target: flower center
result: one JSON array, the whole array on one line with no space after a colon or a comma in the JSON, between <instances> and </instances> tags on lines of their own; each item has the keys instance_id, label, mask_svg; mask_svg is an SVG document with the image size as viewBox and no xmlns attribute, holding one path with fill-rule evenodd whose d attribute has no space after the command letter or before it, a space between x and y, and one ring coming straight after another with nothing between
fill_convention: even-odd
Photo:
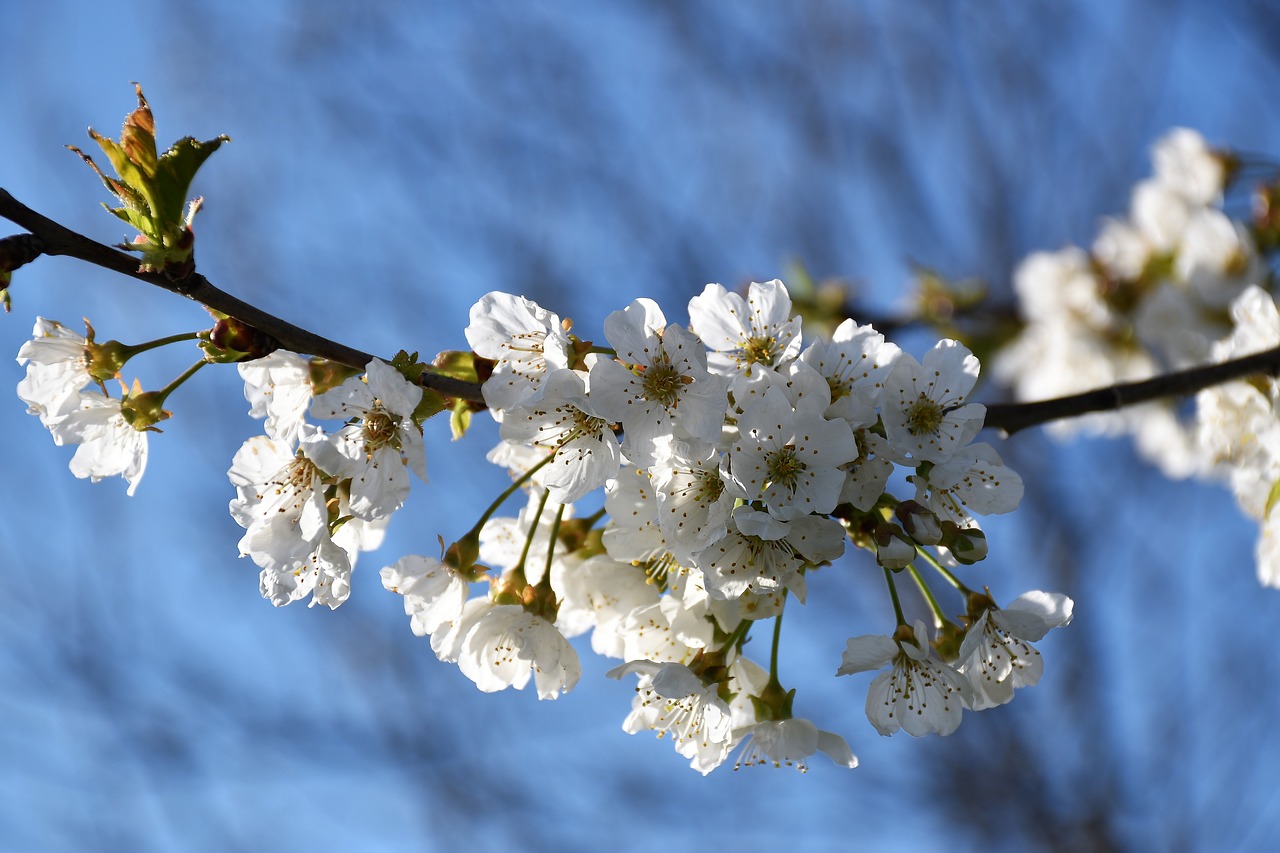
<instances>
[{"instance_id":1,"label":"flower center","mask_svg":"<svg viewBox=\"0 0 1280 853\"><path fill-rule=\"evenodd\" d=\"M666 408L674 408L679 400L679 393L686 380L673 365L664 361L656 361L644 370L641 381L643 397Z\"/></svg>"},{"instance_id":2,"label":"flower center","mask_svg":"<svg viewBox=\"0 0 1280 853\"><path fill-rule=\"evenodd\" d=\"M719 500L724 490L724 484L717 471L704 469L698 471L693 491L696 501L703 506L707 506Z\"/></svg>"},{"instance_id":3,"label":"flower center","mask_svg":"<svg viewBox=\"0 0 1280 853\"><path fill-rule=\"evenodd\" d=\"M574 408L571 415L572 425L567 429L559 442L562 445L579 438L589 438L598 436L608 427L608 422L604 419L595 417L580 409Z\"/></svg>"},{"instance_id":4,"label":"flower center","mask_svg":"<svg viewBox=\"0 0 1280 853\"><path fill-rule=\"evenodd\" d=\"M768 456L767 463L767 469L768 481L771 485L780 486L794 492L800 476L805 471L806 467L797 454L793 445L788 444Z\"/></svg>"},{"instance_id":5,"label":"flower center","mask_svg":"<svg viewBox=\"0 0 1280 853\"><path fill-rule=\"evenodd\" d=\"M775 361L777 356L777 340L773 337L749 337L742 348L743 359L748 365L757 363L771 366Z\"/></svg>"},{"instance_id":6,"label":"flower center","mask_svg":"<svg viewBox=\"0 0 1280 853\"><path fill-rule=\"evenodd\" d=\"M852 393L852 381L835 376L827 376L827 382L830 393L830 399L833 404Z\"/></svg>"},{"instance_id":7,"label":"flower center","mask_svg":"<svg viewBox=\"0 0 1280 853\"><path fill-rule=\"evenodd\" d=\"M399 419L378 405L365 416L363 427L363 432L367 450L371 452L393 443L395 438Z\"/></svg>"},{"instance_id":8,"label":"flower center","mask_svg":"<svg viewBox=\"0 0 1280 853\"><path fill-rule=\"evenodd\" d=\"M913 435L936 432L943 419L943 412L941 406L936 402L930 399L922 392L917 399L907 408L907 429Z\"/></svg>"}]
</instances>

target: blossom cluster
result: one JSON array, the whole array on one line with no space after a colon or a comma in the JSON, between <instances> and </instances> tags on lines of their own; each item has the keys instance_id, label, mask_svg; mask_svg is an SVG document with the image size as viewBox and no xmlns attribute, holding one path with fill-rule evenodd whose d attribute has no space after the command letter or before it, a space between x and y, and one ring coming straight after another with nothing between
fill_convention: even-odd
<instances>
[{"instance_id":1,"label":"blossom cluster","mask_svg":"<svg viewBox=\"0 0 1280 853\"><path fill-rule=\"evenodd\" d=\"M384 585L403 595L412 628L485 691L522 686L533 676L540 698L552 698L573 687L581 671L570 638L589 633L593 651L623 661L609 674L639 679L625 731L669 733L678 752L707 774L738 750L737 764L795 764L820 750L844 767L856 763L844 739L792 714L792 694L781 688L774 658L767 670L740 653L755 622L781 619L788 595L803 604L815 571L842 556L848 542L868 550L889 576L925 558L958 585L947 565L970 564L985 557L986 543L976 516L1012 511L1023 493L1021 480L988 444L974 444L985 410L967 399L978 376L978 362L963 345L944 340L918 361L871 328L846 320L829 340L805 341L782 282L752 283L744 297L712 283L688 303L689 327L670 322L655 302L639 298L604 321L606 348L578 340L557 315L522 297L490 292L472 308L467 342L493 369L482 390L503 440L488 456L528 491L518 516L488 518L477 528L478 558L491 584L487 593L469 596L477 568L458 558L458 545L440 559L411 555L382 571ZM900 623L892 636L854 638L838 670L840 675L887 668L872 684L866 713L879 732L951 733L962 710L1000 705L1040 676L1040 658L1030 643L1071 618L1069 598L1040 593L1035 606L1019 601L1003 611L982 594L967 596L970 642L941 657L923 624ZM598 489L604 490L603 511L578 519L574 505ZM887 494L891 474L901 468L912 491L908 501ZM935 625L965 632L935 612Z\"/></svg>"},{"instance_id":2,"label":"blossom cluster","mask_svg":"<svg viewBox=\"0 0 1280 853\"><path fill-rule=\"evenodd\" d=\"M987 593L969 590L952 570L984 559L988 547L977 517L1013 511L1022 496L1022 482L989 444L975 443L986 409L968 399L978 376L978 360L957 341L941 341L918 361L871 328L846 320L829 339L806 342L783 283L752 283L744 297L713 283L688 303L689 326L669 322L655 302L640 298L605 319L605 347L574 337L559 317L523 297L491 292L474 305L466 334L501 441L488 455L515 480L467 534L436 556L408 555L381 569L382 584L402 597L412 630L486 693L533 684L540 699L553 699L574 688L582 672L574 637L621 663L608 674L639 680L624 730L669 733L678 752L706 774L737 753L735 765L805 766L818 750L843 767L857 765L845 739L793 714L794 691L782 688L775 649L767 669L741 652L755 623L771 619L777 633L789 598L803 605L811 579L854 544L882 569L892 591L894 631L849 638L836 675L884 669L870 684L865 713L879 733L950 734L964 711L994 707L1039 680L1043 665L1032 643L1071 619L1071 601L1060 594L1028 593L1002 610ZM422 422L433 413L413 369L373 359L359 375L324 379L300 354L279 351L239 365L251 414L264 421L264 434L247 439L230 464L231 515L244 530L238 549L259 567L261 595L279 607L303 599L335 609L348 599L357 555L380 546L387 522L408 498L411 471L426 481ZM146 436L165 395L196 368L150 398L138 388L115 399L97 389L143 346L101 345L42 318L18 357L27 370L18 392L60 442L80 444L72 469L80 476L125 476L133 492L145 464ZM895 578L908 577L925 591L934 627L905 618ZM966 609L958 625L943 614L916 564L959 591ZM524 504L515 516L496 515L499 506L519 493ZM595 492L600 510L584 515L579 506ZM909 490L905 500L892 494L891 481Z\"/></svg>"},{"instance_id":3,"label":"blossom cluster","mask_svg":"<svg viewBox=\"0 0 1280 853\"><path fill-rule=\"evenodd\" d=\"M995 361L996 375L1011 384L1018 399L1037 400L1141 379L1206 361L1215 342L1231 330L1228 307L1249 286L1264 283L1268 273L1249 228L1223 211L1224 192L1237 164L1234 157L1212 149L1196 131L1183 128L1169 132L1152 148L1154 174L1133 187L1129 214L1105 220L1089 252L1073 245L1054 252L1033 252L1015 271L1014 286L1026 325L1018 338ZM1112 434L1131 432L1139 451L1174 478L1202 472L1204 460L1195 443L1195 426L1170 403L1148 403L1115 413L1098 414L1050 426L1061 436L1082 428Z\"/></svg>"},{"instance_id":4,"label":"blossom cluster","mask_svg":"<svg viewBox=\"0 0 1280 853\"><path fill-rule=\"evenodd\" d=\"M1195 130L1174 129L1153 147L1154 175L1134 186L1129 217L1106 219L1089 253L1075 247L1029 256L1016 270L1015 288L1026 324L1018 338L998 355L996 369L1021 399L1036 399L1150 377L1163 371L1237 358L1280 346L1280 315L1270 291L1275 290L1268 255L1276 248L1271 185L1259 188L1252 220L1234 218L1224 211L1224 195L1241 164L1230 152L1213 150ZM1244 512L1262 523L1257 550L1258 577L1263 584L1280 588L1280 529L1271 514L1280 492L1280 392L1273 377L1258 376L1200 391L1193 409L1178 409L1176 401L1150 403L1050 426L1060 436L1079 426L1133 435L1137 449L1170 476L1218 479L1229 484Z\"/></svg>"}]
</instances>

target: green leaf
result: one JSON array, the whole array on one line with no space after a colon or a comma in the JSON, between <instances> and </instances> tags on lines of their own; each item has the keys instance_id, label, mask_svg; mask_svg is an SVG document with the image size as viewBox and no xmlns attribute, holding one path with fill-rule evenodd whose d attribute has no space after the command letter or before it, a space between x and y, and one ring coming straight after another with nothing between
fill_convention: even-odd
<instances>
[{"instance_id":1,"label":"green leaf","mask_svg":"<svg viewBox=\"0 0 1280 853\"><path fill-rule=\"evenodd\" d=\"M412 414L413 419L420 424L429 418L442 411L446 408L445 401L441 395L432 389L424 388L422 397Z\"/></svg>"},{"instance_id":2,"label":"green leaf","mask_svg":"<svg viewBox=\"0 0 1280 853\"><path fill-rule=\"evenodd\" d=\"M107 176L88 155L73 146L68 146L88 164L123 206L107 210L138 229L142 239L124 247L143 254L142 265L144 269L180 268L191 263L193 247L190 221L199 207L198 200L184 211L187 196L197 171L209 156L230 138L224 135L202 142L188 136L175 143L161 155L157 154L153 114L139 85L134 83L138 106L125 118L119 142L89 129L89 135L98 144L116 172L116 177Z\"/></svg>"}]
</instances>

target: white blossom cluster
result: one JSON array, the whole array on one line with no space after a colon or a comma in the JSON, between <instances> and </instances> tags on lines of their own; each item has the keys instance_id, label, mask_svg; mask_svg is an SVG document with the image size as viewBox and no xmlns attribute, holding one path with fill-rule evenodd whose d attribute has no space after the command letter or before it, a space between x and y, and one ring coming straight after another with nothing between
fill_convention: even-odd
<instances>
[{"instance_id":1,"label":"white blossom cluster","mask_svg":"<svg viewBox=\"0 0 1280 853\"><path fill-rule=\"evenodd\" d=\"M1129 217L1106 220L1089 254L1076 247L1028 256L1015 273L1015 287L1027 325L1020 337L997 358L996 369L1022 399L1040 399L1148 377L1166 370L1229 360L1280 346L1280 314L1270 293L1273 278L1265 254L1259 251L1249 223L1229 217L1221 207L1233 160L1229 154L1213 151L1196 131L1176 128L1153 146L1154 175L1134 187ZM1114 414L1093 414L1078 421L1101 429L1132 432L1138 449L1171 476L1214 478L1228 483L1245 513L1262 523L1256 552L1259 581L1280 588L1280 520L1271 512L1280 495L1280 392L1273 378L1261 375L1205 389L1197 395L1194 411L1178 414L1175 401L1134 406ZM1073 428L1066 421L1050 426L1060 434Z\"/></svg>"},{"instance_id":2,"label":"white blossom cluster","mask_svg":"<svg viewBox=\"0 0 1280 853\"><path fill-rule=\"evenodd\" d=\"M1208 472L1228 483L1244 512L1262 524L1255 557L1259 579L1265 586L1280 588L1280 516L1273 511L1280 494L1280 386L1274 377L1260 375L1244 381L1234 381L1201 391L1196 398L1197 446L1210 467ZM1231 313L1236 328L1213 348L1214 361L1222 361L1280 347L1280 313L1272 296L1259 287L1249 287L1232 306Z\"/></svg>"},{"instance_id":3,"label":"white blossom cluster","mask_svg":"<svg viewBox=\"0 0 1280 853\"><path fill-rule=\"evenodd\" d=\"M967 400L978 375L978 360L957 341L941 341L919 361L870 328L846 320L829 340L805 341L784 285L752 283L744 298L713 283L689 303L690 325L670 324L656 303L641 298L606 318L605 347L578 340L556 315L521 297L491 292L474 305L466 335L475 355L492 369L481 390L502 438L488 457L518 481L465 536L438 557L408 555L381 570L382 585L401 596L413 631L486 693L533 683L539 698L553 699L575 687L582 669L572 639L587 634L593 651L622 661L609 675L639 679L624 730L666 734L692 767L707 774L736 752L735 765L805 766L819 750L843 767L857 764L845 740L792 713L793 692L781 688L775 656L767 670L740 653L752 626L768 619L778 631L788 596L804 603L811 578L853 543L871 553L892 585L895 572L922 584L916 561L926 562L966 597L965 627L948 621L934 603L934 638L922 622L907 624L894 591L895 631L849 639L837 675L884 669L871 683L865 712L878 732L951 733L963 712L1007 703L1016 688L1037 683L1043 665L1031 644L1071 618L1071 601L1060 594L1029 593L1002 610L985 594L968 591L948 568L983 560L987 544L976 517L1014 510L1023 484L989 444L975 443L986 409ZM263 419L265 432L244 442L227 473L236 493L229 510L244 532L238 549L260 567L261 594L277 606L303 599L335 609L349 597L356 555L380 545L388 519L407 501L410 470L425 481L423 389L395 367L374 359L361 374L316 394L309 359L281 351L239 366L252 416ZM82 476L124 475L134 490L145 461L145 428L121 415L121 402L90 389L111 352L53 322L41 320L18 358L28 368L18 392L60 442L81 444L72 468ZM521 485L524 506L514 518L493 513ZM603 509L581 518L574 504L602 489ZM895 470L911 494L903 501L889 492ZM100 429L107 408L118 425Z\"/></svg>"},{"instance_id":4,"label":"white blossom cluster","mask_svg":"<svg viewBox=\"0 0 1280 853\"><path fill-rule=\"evenodd\" d=\"M479 531L478 561L497 575L487 593L471 596L467 567L431 557L408 556L382 571L385 587L403 595L413 630L487 692L534 681L540 698L553 698L573 687L581 672L570 638L589 633L593 651L623 661L610 675L638 677L635 701L623 729L670 735L677 750L700 772L709 773L737 750L736 766L763 763L800 766L819 750L844 767L857 763L844 739L791 714L790 701L772 673L739 654L742 637L757 620L780 618L788 592L803 604L811 575L855 541L889 569L903 569L931 546L949 563L979 561L987 549L975 516L1012 511L1022 496L1022 481L988 444L973 444L986 410L966 401L979 372L977 360L956 341L942 341L919 362L869 328L847 320L829 340L805 344L784 285L753 283L744 298L712 283L689 303L690 326L670 323L656 303L641 298L605 319L606 351L571 338L559 317L524 298L494 291L474 305L466 335L474 352L494 365L482 392L503 438L489 458L527 481L528 499L518 516L490 518ZM963 710L999 705L1040 676L1039 654L1028 644L1070 619L1070 599L1041 593L1001 611L989 599L959 656L946 663L932 650L924 626L901 626L893 637L852 639L838 675L888 667L872 685L866 713L880 732L950 733ZM602 487L606 516L597 547L576 547L562 532L577 522L571 505ZM905 468L913 499L901 502L885 494L890 474ZM952 692L935 702L938 684Z\"/></svg>"},{"instance_id":5,"label":"white blossom cluster","mask_svg":"<svg viewBox=\"0 0 1280 853\"><path fill-rule=\"evenodd\" d=\"M1206 361L1214 344L1231 329L1228 307L1249 286L1263 283L1268 273L1246 225L1223 212L1223 194L1232 170L1230 158L1210 148L1197 132L1176 128L1157 142L1152 151L1154 174L1133 187L1129 215L1106 220L1089 251L1073 246L1054 252L1038 252L1027 257L1015 272L1014 285L1026 328L995 362L996 375L1012 384L1017 399L1038 400L1136 380ZM1149 403L1116 413L1098 414L1050 426L1061 435L1082 427L1099 432L1132 434L1139 451L1172 477L1184 477L1203 471L1203 460L1195 445L1194 426L1176 412L1173 403Z\"/></svg>"}]
</instances>

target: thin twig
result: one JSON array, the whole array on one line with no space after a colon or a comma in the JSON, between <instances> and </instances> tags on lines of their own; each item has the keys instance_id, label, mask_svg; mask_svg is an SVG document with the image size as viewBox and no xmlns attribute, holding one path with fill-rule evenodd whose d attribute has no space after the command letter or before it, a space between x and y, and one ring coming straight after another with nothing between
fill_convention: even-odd
<instances>
[{"instance_id":1,"label":"thin twig","mask_svg":"<svg viewBox=\"0 0 1280 853\"><path fill-rule=\"evenodd\" d=\"M364 368L374 356L320 336L267 313L219 289L198 272L176 279L159 273L140 271L137 258L74 232L18 202L10 193L0 187L0 216L24 228L36 237L44 254L69 256L123 274L187 298L241 321L276 339L285 350L318 356L356 368ZM483 402L479 385L428 372L423 374L422 384L445 396Z\"/></svg>"}]
</instances>

